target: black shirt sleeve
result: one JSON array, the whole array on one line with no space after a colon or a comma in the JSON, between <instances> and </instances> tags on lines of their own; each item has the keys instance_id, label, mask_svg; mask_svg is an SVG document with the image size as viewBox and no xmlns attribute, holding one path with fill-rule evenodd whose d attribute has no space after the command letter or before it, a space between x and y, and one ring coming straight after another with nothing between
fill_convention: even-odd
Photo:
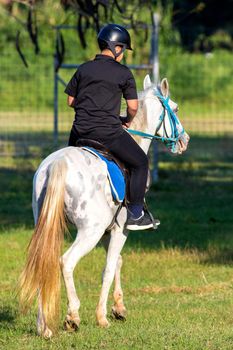
<instances>
[{"instance_id":1,"label":"black shirt sleeve","mask_svg":"<svg viewBox=\"0 0 233 350\"><path fill-rule=\"evenodd\" d=\"M125 82L122 89L123 95L123 97L127 100L136 99L138 98L137 95L136 83L132 73L128 68L128 74L127 74Z\"/></svg>"},{"instance_id":2,"label":"black shirt sleeve","mask_svg":"<svg viewBox=\"0 0 233 350\"><path fill-rule=\"evenodd\" d=\"M76 97L78 92L78 87L79 83L80 75L79 71L77 70L69 82L64 91L67 95L74 97Z\"/></svg>"}]
</instances>

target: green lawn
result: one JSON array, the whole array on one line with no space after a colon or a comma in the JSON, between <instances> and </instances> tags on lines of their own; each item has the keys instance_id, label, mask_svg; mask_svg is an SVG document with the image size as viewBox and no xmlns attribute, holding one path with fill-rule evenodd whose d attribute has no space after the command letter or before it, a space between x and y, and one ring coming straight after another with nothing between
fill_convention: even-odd
<instances>
[{"instance_id":1,"label":"green lawn","mask_svg":"<svg viewBox=\"0 0 233 350\"><path fill-rule=\"evenodd\" d=\"M7 168L2 166L0 170L1 209L0 218L0 258L0 349L136 349L224 350L233 348L233 265L233 228L232 209L233 193L232 140L228 141L229 152L226 151L225 157L217 156L218 144L224 141L216 139L203 140L198 138L194 138L189 154L176 158L165 153L161 155L159 183L153 186L148 197L150 208L162 222L157 232L141 232L131 233L123 251L124 264L122 274L122 280L128 316L126 323L112 320L110 329L99 329L95 323L95 307L97 303L101 284L101 272L104 265L105 257L103 249L99 246L80 262L75 272L77 290L81 300L81 326L79 332L72 334L67 334L61 329L66 310L66 300L64 287L62 297L62 311L59 334L50 341L45 341L36 336L36 309L26 316L20 315L16 294L17 279L23 266L26 247L32 233L31 196L31 181L36 161L12 161ZM215 156L200 151L206 149L204 141L208 142L208 150L212 149ZM109 301L109 314L112 301L111 295ZM71 243L67 241L66 248Z\"/></svg>"}]
</instances>

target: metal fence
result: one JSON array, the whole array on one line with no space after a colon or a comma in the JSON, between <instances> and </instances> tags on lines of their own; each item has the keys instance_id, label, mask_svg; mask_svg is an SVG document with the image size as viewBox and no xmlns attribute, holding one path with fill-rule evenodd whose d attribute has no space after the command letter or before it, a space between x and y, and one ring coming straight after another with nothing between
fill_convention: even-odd
<instances>
[{"instance_id":1,"label":"metal fence","mask_svg":"<svg viewBox=\"0 0 233 350\"><path fill-rule=\"evenodd\" d=\"M44 52L39 56L35 56L25 48L25 55L30 54L28 70L24 67L14 48L9 45L9 53L6 49L0 57L0 77L1 81L0 88L1 101L0 108L0 153L2 157L43 157L54 148L54 139L61 146L66 145L73 118L73 111L66 107L66 98L62 86L54 85L54 69L53 52ZM225 50L217 50L212 53L188 53L171 43L167 47L159 45L160 78L167 76L170 84L171 96L180 106L179 117L186 129L191 135L193 141L190 145L190 152L186 154L187 159L203 157L207 158L211 155L212 159L218 159L227 154L231 157L233 129L233 111L232 107L233 95L233 74L232 53ZM131 62L132 66L136 64L147 69L151 72L157 69L153 63L149 50L147 56L143 55L140 62ZM134 74L137 80L138 88L141 89L144 71L135 70ZM54 115L54 86L57 90L58 98L56 103L60 114ZM167 150L160 144L159 149L160 160L167 156ZM67 82L73 72L70 70L62 73L62 79ZM152 53L157 50L152 44ZM70 62L65 61L63 68ZM156 43L155 36L151 43Z\"/></svg>"}]
</instances>

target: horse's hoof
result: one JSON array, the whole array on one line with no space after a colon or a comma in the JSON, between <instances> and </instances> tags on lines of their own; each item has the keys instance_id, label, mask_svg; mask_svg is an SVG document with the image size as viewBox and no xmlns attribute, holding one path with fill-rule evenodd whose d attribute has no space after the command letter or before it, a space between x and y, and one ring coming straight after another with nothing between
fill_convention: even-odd
<instances>
[{"instance_id":1,"label":"horse's hoof","mask_svg":"<svg viewBox=\"0 0 233 350\"><path fill-rule=\"evenodd\" d=\"M102 328L106 328L110 327L110 324L106 318L101 318L103 319L97 320L98 327L99 326Z\"/></svg>"},{"instance_id":2,"label":"horse's hoof","mask_svg":"<svg viewBox=\"0 0 233 350\"><path fill-rule=\"evenodd\" d=\"M46 339L50 339L51 338L53 334L51 330L48 328L47 327L43 335L43 337Z\"/></svg>"},{"instance_id":3,"label":"horse's hoof","mask_svg":"<svg viewBox=\"0 0 233 350\"><path fill-rule=\"evenodd\" d=\"M45 328L40 326L38 326L37 329L37 334L45 339L49 339L51 338L53 334L51 330L46 326Z\"/></svg>"},{"instance_id":4,"label":"horse's hoof","mask_svg":"<svg viewBox=\"0 0 233 350\"><path fill-rule=\"evenodd\" d=\"M51 339L51 338L53 334L51 330L47 327L46 328L43 332L38 332L39 335L43 337L43 338L47 340Z\"/></svg>"},{"instance_id":5,"label":"horse's hoof","mask_svg":"<svg viewBox=\"0 0 233 350\"><path fill-rule=\"evenodd\" d=\"M116 308L114 305L112 308L112 315L116 320L125 321L126 321L126 313L127 313L125 308L124 307L120 308Z\"/></svg>"},{"instance_id":6,"label":"horse's hoof","mask_svg":"<svg viewBox=\"0 0 233 350\"><path fill-rule=\"evenodd\" d=\"M78 318L73 318L69 315L67 315L65 320L64 323L64 329L69 332L75 332L79 330L80 323L80 319Z\"/></svg>"}]
</instances>

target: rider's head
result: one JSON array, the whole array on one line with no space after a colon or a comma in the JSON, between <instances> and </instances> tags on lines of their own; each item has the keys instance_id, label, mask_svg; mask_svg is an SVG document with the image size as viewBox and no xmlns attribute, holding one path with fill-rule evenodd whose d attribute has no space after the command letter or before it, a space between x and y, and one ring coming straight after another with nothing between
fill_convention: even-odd
<instances>
[{"instance_id":1,"label":"rider's head","mask_svg":"<svg viewBox=\"0 0 233 350\"><path fill-rule=\"evenodd\" d=\"M123 56L123 52L127 49L132 50L131 45L131 40L129 32L123 27L119 25L115 24L108 24L101 29L98 35L98 43L101 51L110 50L116 60L119 61L121 60Z\"/></svg>"}]
</instances>

